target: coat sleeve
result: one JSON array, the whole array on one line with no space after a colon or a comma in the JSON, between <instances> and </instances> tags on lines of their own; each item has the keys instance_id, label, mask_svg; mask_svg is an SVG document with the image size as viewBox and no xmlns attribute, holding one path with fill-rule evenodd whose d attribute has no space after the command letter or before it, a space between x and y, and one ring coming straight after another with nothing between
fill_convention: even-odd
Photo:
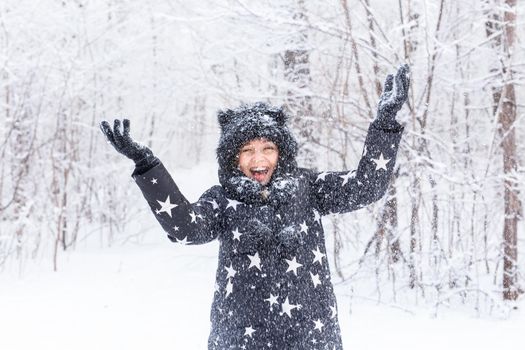
<instances>
[{"instance_id":1,"label":"coat sleeve","mask_svg":"<svg viewBox=\"0 0 525 350\"><path fill-rule=\"evenodd\" d=\"M222 217L218 203L218 197L220 193L220 186L215 186L206 191L196 203L190 203L183 195L162 163L141 174L134 172L132 176L142 192L153 213L171 241L186 244L201 244L209 242L218 237L220 228L220 221Z\"/></svg>"},{"instance_id":2,"label":"coat sleeve","mask_svg":"<svg viewBox=\"0 0 525 350\"><path fill-rule=\"evenodd\" d=\"M375 121L369 127L361 159L356 170L350 171L313 173L312 184L314 197L321 215L326 215L332 213L346 213L361 208L380 199L385 194L394 169L395 160L403 129L397 121L395 127L388 129L383 128Z\"/></svg>"}]
</instances>

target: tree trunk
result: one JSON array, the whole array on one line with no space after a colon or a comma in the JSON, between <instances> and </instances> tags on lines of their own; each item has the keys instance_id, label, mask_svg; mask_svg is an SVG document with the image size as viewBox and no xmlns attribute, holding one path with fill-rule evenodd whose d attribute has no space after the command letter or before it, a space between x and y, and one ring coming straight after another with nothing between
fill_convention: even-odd
<instances>
[{"instance_id":1,"label":"tree trunk","mask_svg":"<svg viewBox=\"0 0 525 350\"><path fill-rule=\"evenodd\" d=\"M284 70L285 78L290 84L290 88L287 92L287 99L286 106L292 117L291 122L296 131L298 136L299 150L298 158L303 166L311 168L315 166L315 155L312 144L314 127L313 118L313 110L310 93L310 82L311 82L309 62L309 52L306 48L308 37L305 29L301 29L289 43L290 47L284 53ZM303 0L298 0L297 5L292 11L293 20L302 21L306 20Z\"/></svg>"},{"instance_id":2,"label":"tree trunk","mask_svg":"<svg viewBox=\"0 0 525 350\"><path fill-rule=\"evenodd\" d=\"M520 292L517 273L518 254L517 243L517 228L518 222L521 217L521 205L518 195L516 174L518 166L518 158L514 124L516 120L516 98L512 68L512 55L516 39L515 25L516 21L516 0L504 0L505 6L503 16L496 12L489 14L486 24L486 33L492 42L493 48L497 51L499 58L498 74L502 80L502 86L493 86L493 98L494 102L493 113L497 116L498 124L498 132L501 138L504 180L503 184L504 194L503 254L503 300L516 300Z\"/></svg>"}]
</instances>

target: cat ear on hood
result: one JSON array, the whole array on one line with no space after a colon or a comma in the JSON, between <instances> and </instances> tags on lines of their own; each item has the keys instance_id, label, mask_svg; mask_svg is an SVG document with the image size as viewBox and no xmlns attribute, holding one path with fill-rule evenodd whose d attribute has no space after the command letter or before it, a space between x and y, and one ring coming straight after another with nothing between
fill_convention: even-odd
<instances>
[{"instance_id":1,"label":"cat ear on hood","mask_svg":"<svg viewBox=\"0 0 525 350\"><path fill-rule=\"evenodd\" d=\"M286 123L288 119L288 115L286 114L284 110L284 106L280 106L274 113L274 118L278 124L284 126Z\"/></svg>"},{"instance_id":2,"label":"cat ear on hood","mask_svg":"<svg viewBox=\"0 0 525 350\"><path fill-rule=\"evenodd\" d=\"M219 110L217 114L218 121L221 128L222 129L224 129L225 126L231 122L231 119L234 113L234 111L230 109L225 109L227 110Z\"/></svg>"}]
</instances>

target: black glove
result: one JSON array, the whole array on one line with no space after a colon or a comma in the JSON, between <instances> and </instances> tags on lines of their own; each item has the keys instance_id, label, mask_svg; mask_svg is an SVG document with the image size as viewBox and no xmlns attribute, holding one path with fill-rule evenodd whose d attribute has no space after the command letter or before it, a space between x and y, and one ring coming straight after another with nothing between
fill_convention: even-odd
<instances>
[{"instance_id":1,"label":"black glove","mask_svg":"<svg viewBox=\"0 0 525 350\"><path fill-rule=\"evenodd\" d=\"M410 80L409 76L410 70L409 65L405 64L400 66L395 77L391 74L388 75L385 81L383 91L378 104L377 122L381 128L394 129L398 124L395 120L396 115L408 98L408 91L410 84Z\"/></svg>"},{"instance_id":2,"label":"black glove","mask_svg":"<svg viewBox=\"0 0 525 350\"><path fill-rule=\"evenodd\" d=\"M134 173L141 174L152 168L160 163L159 159L154 156L152 151L147 147L132 140L129 134L130 130L130 121L127 119L123 119L123 134L120 130L120 120L116 119L114 121L114 128L112 129L107 121L103 121L100 123L100 127L106 138L118 152L124 155L134 161L136 166L136 169Z\"/></svg>"},{"instance_id":3,"label":"black glove","mask_svg":"<svg viewBox=\"0 0 525 350\"><path fill-rule=\"evenodd\" d=\"M299 245L303 243L303 238L300 231L296 227L290 226L283 229L277 233L277 238L278 242L288 250L292 250L296 249Z\"/></svg>"},{"instance_id":4,"label":"black glove","mask_svg":"<svg viewBox=\"0 0 525 350\"><path fill-rule=\"evenodd\" d=\"M270 241L272 237L272 230L267 225L256 219L251 219L243 226L245 233L242 234L238 247L238 251L241 253L251 253L255 252Z\"/></svg>"}]
</instances>

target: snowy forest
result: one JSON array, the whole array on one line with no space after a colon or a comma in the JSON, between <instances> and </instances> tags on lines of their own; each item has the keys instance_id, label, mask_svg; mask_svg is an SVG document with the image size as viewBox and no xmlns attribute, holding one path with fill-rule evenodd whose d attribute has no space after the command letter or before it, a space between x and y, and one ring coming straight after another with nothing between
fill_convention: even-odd
<instances>
[{"instance_id":1,"label":"snowy forest","mask_svg":"<svg viewBox=\"0 0 525 350\"><path fill-rule=\"evenodd\" d=\"M151 148L172 172L214 163L218 138L217 111L247 102L263 101L286 108L300 146L299 165L320 170L349 170L357 167L368 125L374 119L385 77L406 62L411 68L409 99L396 118L406 126L398 154L394 178L384 199L352 214L324 217L334 283L344 290L354 305L364 299L399 305L430 305L436 312L453 304L477 314L507 314L525 290L523 205L525 189L525 6L516 0L372 0L284 1L206 0L200 1L58 0L3 0L0 4L0 270L15 269L21 273L34 263L58 272L68 263L60 257L75 250L80 242L91 239L103 250L136 239L128 233L142 217L136 214L149 211L130 176L134 165L109 147L98 127L101 120L130 117L133 137ZM202 193L206 188L197 183L192 185Z\"/></svg>"}]
</instances>

